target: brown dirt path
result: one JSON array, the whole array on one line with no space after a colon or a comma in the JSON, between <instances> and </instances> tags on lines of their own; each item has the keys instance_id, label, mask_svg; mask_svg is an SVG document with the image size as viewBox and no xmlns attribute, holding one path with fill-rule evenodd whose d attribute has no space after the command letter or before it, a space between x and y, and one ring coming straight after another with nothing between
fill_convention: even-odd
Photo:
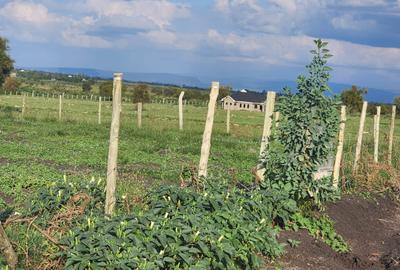
<instances>
[{"instance_id":1,"label":"brown dirt path","mask_svg":"<svg viewBox=\"0 0 400 270\"><path fill-rule=\"evenodd\" d=\"M280 239L295 239L301 241L300 245L295 248L287 247L287 253L279 260L274 265L273 269L301 270L316 269L322 270L327 269L343 270L350 269L364 269L372 270L379 269L400 270L400 210L399 205L387 198L380 197L368 200L352 196L346 196L341 200L328 206L327 213L335 222L335 230L350 244L352 251L347 254L337 254L322 242L311 237L306 231L292 232L283 232Z\"/></svg>"}]
</instances>

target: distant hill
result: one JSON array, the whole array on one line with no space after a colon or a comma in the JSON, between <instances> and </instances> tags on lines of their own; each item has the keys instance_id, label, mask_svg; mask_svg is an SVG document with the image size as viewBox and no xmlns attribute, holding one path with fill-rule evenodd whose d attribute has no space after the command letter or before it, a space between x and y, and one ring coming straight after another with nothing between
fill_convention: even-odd
<instances>
[{"instance_id":1,"label":"distant hill","mask_svg":"<svg viewBox=\"0 0 400 270\"><path fill-rule=\"evenodd\" d=\"M203 86L201 81L194 77L176 74L162 73L148 73L128 72L124 72L124 80L136 82L144 82L166 84L183 85L200 87ZM97 77L105 79L109 79L113 77L113 71L108 71L95 69L83 68L76 68L54 67L41 67L37 68L25 68L25 69L42 71L67 74L74 75L84 75L92 77Z\"/></svg>"},{"instance_id":2,"label":"distant hill","mask_svg":"<svg viewBox=\"0 0 400 270\"><path fill-rule=\"evenodd\" d=\"M210 85L210 81L200 80L194 76L165 73L150 73L128 72L124 72L124 79L129 81L138 82L144 82L166 84L185 86L191 86L205 88ZM221 78L222 84L230 85L235 89L239 90L244 88L258 91L269 90L281 91L283 87L287 86L295 90L296 88L296 82L292 81L271 81L252 78ZM32 68L18 67L26 69L75 75L84 75L92 77L97 77L105 79L111 79L113 75L112 71L84 68L52 67L38 67ZM395 96L400 96L400 92L396 93L392 90L371 88L368 88L368 93L366 96L366 100L370 102L392 103ZM330 86L334 94L338 94L342 91L351 87L349 84L333 83L329 83Z\"/></svg>"}]
</instances>

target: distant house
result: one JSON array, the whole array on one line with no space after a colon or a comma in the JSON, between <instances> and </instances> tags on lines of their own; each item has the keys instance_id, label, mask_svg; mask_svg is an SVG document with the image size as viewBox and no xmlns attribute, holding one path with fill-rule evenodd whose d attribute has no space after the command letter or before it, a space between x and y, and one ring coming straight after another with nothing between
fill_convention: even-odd
<instances>
[{"instance_id":1,"label":"distant house","mask_svg":"<svg viewBox=\"0 0 400 270\"><path fill-rule=\"evenodd\" d=\"M229 96L227 96L220 101L222 101L222 105L225 110L229 107L233 110L256 111L263 112L265 108L266 94L247 90L244 89L238 92L234 92Z\"/></svg>"}]
</instances>

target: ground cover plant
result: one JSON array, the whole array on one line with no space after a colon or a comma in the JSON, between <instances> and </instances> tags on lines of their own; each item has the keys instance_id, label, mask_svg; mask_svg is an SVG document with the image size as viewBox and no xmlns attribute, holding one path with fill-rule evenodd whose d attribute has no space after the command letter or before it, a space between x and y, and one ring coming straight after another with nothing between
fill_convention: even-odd
<instances>
[{"instance_id":1,"label":"ground cover plant","mask_svg":"<svg viewBox=\"0 0 400 270\"><path fill-rule=\"evenodd\" d=\"M135 123L135 105L124 103L120 144L117 213L110 218L103 215L104 185L111 107L105 102L103 124L97 125L97 103L89 100L66 100L63 121L57 121L57 99L29 98L25 119L20 116L21 96L0 96L0 141L3 145L0 149L0 211L16 211L21 214L10 218L15 220L6 224L6 230L19 254L21 268L32 269L93 269L118 267L124 269L257 269L262 262L281 256L285 246L276 239L281 230L305 229L313 236L323 241L336 251L345 253L351 248L335 230L329 217L314 211L316 206L321 207L324 202L335 199L336 195L331 189L322 185L311 186L310 176L329 153L331 139L335 137L333 111L309 107L315 115L313 119L324 116L328 121L317 125L327 127L329 132L313 138L317 151L310 146L305 152L295 146L303 141L292 140L291 123L283 118L280 130L275 130L272 148L282 159L267 159L267 181L259 185L253 182L253 171L258 159L259 138L262 130L263 113L233 112L231 135L225 134L225 112L219 109L216 114L209 168L209 179L197 179L196 172L206 108L186 105L184 131L178 131L178 106L164 104L145 104L143 128L138 130ZM305 98L310 99L305 86L313 85L312 98L320 99L320 105L335 104L333 100L321 98L327 77L319 77L321 81L309 79L327 71L319 68L324 64L322 43L316 44L320 47L310 67L310 77L299 80L299 85L304 88L299 96L289 95L280 101L287 120L301 112L285 111L285 107ZM353 149L349 146L355 139L358 118L349 118L345 146L345 158L351 165ZM307 118L297 124L309 127L318 126ZM293 155L293 162L281 163L288 154ZM347 180L352 188L357 186L353 177ZM289 239L288 245L297 246L296 240ZM306 188L300 184L301 179L307 183ZM383 119L383 126L388 125L388 119ZM273 177L270 172L275 172L280 177ZM286 132L284 136L278 137L279 132ZM367 136L366 145L373 139ZM372 147L364 147L365 154ZM292 164L291 170L287 170L287 164ZM281 175L281 170L287 171L287 175ZM396 143L394 153L400 149ZM366 129L370 130L371 118ZM397 155L394 164L398 166Z\"/></svg>"}]
</instances>

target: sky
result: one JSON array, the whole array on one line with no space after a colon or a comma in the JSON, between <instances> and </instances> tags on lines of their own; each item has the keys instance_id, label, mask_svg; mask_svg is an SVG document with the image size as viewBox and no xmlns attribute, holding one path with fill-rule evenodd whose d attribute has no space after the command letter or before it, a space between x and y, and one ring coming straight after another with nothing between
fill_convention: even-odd
<instances>
[{"instance_id":1,"label":"sky","mask_svg":"<svg viewBox=\"0 0 400 270\"><path fill-rule=\"evenodd\" d=\"M309 50L313 48L313 39L320 38L328 42L332 55L329 64L333 69L332 82L391 90L400 94L400 0L167 0L0 0L0 35L10 40L10 52L19 67L69 67L92 68L117 71L168 73L190 75L205 80L216 80L228 83L233 78L294 81L299 74L304 72L304 66L312 59Z\"/></svg>"}]
</instances>

